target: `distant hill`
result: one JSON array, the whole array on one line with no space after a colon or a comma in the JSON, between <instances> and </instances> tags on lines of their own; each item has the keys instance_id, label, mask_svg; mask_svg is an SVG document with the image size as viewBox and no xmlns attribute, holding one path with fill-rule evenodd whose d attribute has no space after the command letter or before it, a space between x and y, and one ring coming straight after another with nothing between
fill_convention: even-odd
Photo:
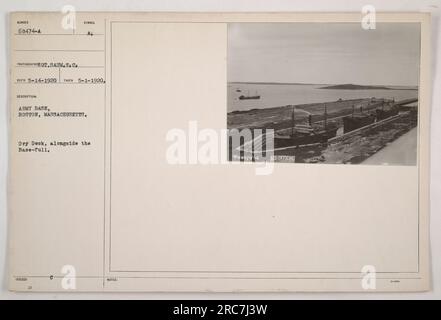
<instances>
[{"instance_id":1,"label":"distant hill","mask_svg":"<svg viewBox=\"0 0 441 320\"><path fill-rule=\"evenodd\" d=\"M364 85L346 84L342 84L340 85L335 85L322 87L319 89L333 89L352 90L373 90L377 89L386 90L391 90L391 88L383 86L376 86Z\"/></svg>"},{"instance_id":2,"label":"distant hill","mask_svg":"<svg viewBox=\"0 0 441 320\"><path fill-rule=\"evenodd\" d=\"M237 82L229 82L229 84L249 84L266 85L312 85L314 84L306 83L286 82L239 82L235 81Z\"/></svg>"}]
</instances>

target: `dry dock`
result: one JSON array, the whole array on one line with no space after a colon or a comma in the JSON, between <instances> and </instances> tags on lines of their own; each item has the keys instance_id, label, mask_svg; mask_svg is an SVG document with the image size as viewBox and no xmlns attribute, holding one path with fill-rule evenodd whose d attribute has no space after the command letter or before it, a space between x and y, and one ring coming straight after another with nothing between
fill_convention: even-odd
<instances>
[{"instance_id":1,"label":"dry dock","mask_svg":"<svg viewBox=\"0 0 441 320\"><path fill-rule=\"evenodd\" d=\"M416 145L417 105L414 107L406 105L418 99L408 99L394 103L399 106L400 110L397 114L345 133L341 130L337 130L337 135L324 143L320 143L282 148L275 148L271 150L278 161L285 162L311 163L350 164L387 164L416 165ZM281 132L290 128L294 120L288 120L286 107L281 109L257 110L229 114L230 124L242 117L246 119L242 124L247 122L251 128L270 129ZM327 123L342 129L343 125L342 118L348 115L351 109L354 113L353 101L340 101L326 104L326 106L332 105L327 114ZM358 100L358 106L363 105L363 112L374 112L391 101L376 99L378 100ZM305 107L301 110L315 111L310 113L313 117L312 125L323 125L323 115L317 113L324 105L324 104ZM253 161L259 161L259 149L257 154L253 151L240 148L244 155L252 157ZM247 146L259 145L262 136L257 136L242 146ZM296 125L303 123L308 118L308 114L296 117ZM303 112L296 109L298 114ZM274 121L277 113L278 120Z\"/></svg>"}]
</instances>

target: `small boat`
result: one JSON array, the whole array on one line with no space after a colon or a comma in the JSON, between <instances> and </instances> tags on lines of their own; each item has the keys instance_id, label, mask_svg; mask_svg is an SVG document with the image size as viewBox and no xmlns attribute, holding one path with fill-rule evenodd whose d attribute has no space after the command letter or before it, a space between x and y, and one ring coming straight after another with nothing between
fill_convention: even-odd
<instances>
[{"instance_id":1,"label":"small boat","mask_svg":"<svg viewBox=\"0 0 441 320\"><path fill-rule=\"evenodd\" d=\"M256 99L260 99L260 95L248 96L241 95L240 97L239 95L239 100L243 100Z\"/></svg>"}]
</instances>

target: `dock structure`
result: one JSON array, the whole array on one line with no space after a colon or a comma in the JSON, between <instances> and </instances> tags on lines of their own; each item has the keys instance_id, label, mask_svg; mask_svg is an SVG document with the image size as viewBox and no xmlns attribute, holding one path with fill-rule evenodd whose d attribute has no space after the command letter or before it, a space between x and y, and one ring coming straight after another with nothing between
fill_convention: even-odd
<instances>
[{"instance_id":1,"label":"dock structure","mask_svg":"<svg viewBox=\"0 0 441 320\"><path fill-rule=\"evenodd\" d=\"M401 115L397 115L384 119L380 121L374 122L365 126L356 129L351 131L335 137L328 140L328 143L334 143L342 141L346 140L345 139L360 133L364 131L370 130L381 126L394 121L395 120L401 117Z\"/></svg>"},{"instance_id":2,"label":"dock structure","mask_svg":"<svg viewBox=\"0 0 441 320\"><path fill-rule=\"evenodd\" d=\"M360 107L356 109L361 113L370 111L371 110L376 109L383 106L384 104L388 102L386 99L378 99L374 102L364 106L365 107L361 106ZM352 107L349 113L344 114L336 116L331 118L327 117L326 121L336 121L341 125L343 124L342 119L347 116L350 115L354 115L356 111L355 106L356 105L352 105ZM313 121L313 123L317 124L324 123L326 119L320 119L322 120ZM389 101L392 102L392 100Z\"/></svg>"},{"instance_id":3,"label":"dock structure","mask_svg":"<svg viewBox=\"0 0 441 320\"><path fill-rule=\"evenodd\" d=\"M408 104L414 103L418 101L418 98L409 98L411 99L406 99L396 102L395 103L396 106L404 106Z\"/></svg>"},{"instance_id":4,"label":"dock structure","mask_svg":"<svg viewBox=\"0 0 441 320\"><path fill-rule=\"evenodd\" d=\"M342 141L346 139L347 138L360 133L361 132L373 129L394 121L398 119L404 115L402 114L398 114L379 120L361 127L330 139L329 138L328 143L333 143ZM414 103L418 101L418 98L413 98L409 99L406 99L395 102L394 101L394 106L402 107L409 104Z\"/></svg>"},{"instance_id":5,"label":"dock structure","mask_svg":"<svg viewBox=\"0 0 441 320\"><path fill-rule=\"evenodd\" d=\"M405 121L409 115L412 120L412 112L418 110L408 110L404 108L408 105L417 102L418 98L412 98L394 102L391 100L379 99L365 107L363 111L366 112L376 109L381 108L386 104L392 103L394 107L400 106L400 112L383 119L377 119L376 121L342 134L328 139L323 142L315 142L310 144L296 145L281 147L272 146L274 149L266 151L278 151L296 149L300 147L312 147L318 145L337 145L351 139L356 136L372 130L381 129L383 127L396 122ZM321 124L326 127L332 122L333 123L342 126L343 124L343 118L354 114L355 108L354 105L350 113L335 117L329 118L328 111L325 104L324 118L317 121L312 121L312 117L310 114L307 119L309 126L313 124ZM279 133L294 135L294 127L304 130L302 129L308 125L303 125L295 124L295 106L290 105L291 112L291 126L278 130ZM242 152L246 151L246 147L251 148L246 152L254 154L253 146L263 144L263 135L260 135L238 147L237 150ZM272 134L266 134L266 139L274 139L275 135L274 130Z\"/></svg>"}]
</instances>

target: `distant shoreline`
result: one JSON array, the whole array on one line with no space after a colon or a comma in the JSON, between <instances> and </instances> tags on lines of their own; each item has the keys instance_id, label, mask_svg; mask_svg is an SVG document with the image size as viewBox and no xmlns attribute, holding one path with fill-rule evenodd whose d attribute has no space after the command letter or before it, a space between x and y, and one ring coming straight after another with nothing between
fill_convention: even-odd
<instances>
[{"instance_id":1,"label":"distant shoreline","mask_svg":"<svg viewBox=\"0 0 441 320\"><path fill-rule=\"evenodd\" d=\"M380 85L367 85L345 84L321 84L307 83L285 82L228 82L228 84L244 84L267 85L311 85L324 86L317 89L347 90L418 90L418 87L406 86L396 86L392 85L388 86Z\"/></svg>"},{"instance_id":2,"label":"distant shoreline","mask_svg":"<svg viewBox=\"0 0 441 320\"><path fill-rule=\"evenodd\" d=\"M285 82L228 82L228 84L251 84L270 85L327 85L325 84L303 83Z\"/></svg>"},{"instance_id":3,"label":"distant shoreline","mask_svg":"<svg viewBox=\"0 0 441 320\"><path fill-rule=\"evenodd\" d=\"M345 102L354 102L369 101L372 99L370 98L358 98L354 99L348 99L333 101L320 102L312 103L305 103L290 105L291 107L302 108L313 106L323 106L326 104L338 103ZM274 106L263 108L254 108L243 110L235 110L227 112L227 115L236 115L240 114L253 113L266 112L271 110L282 109L286 108L287 106L288 105L283 105L281 106Z\"/></svg>"},{"instance_id":4,"label":"distant shoreline","mask_svg":"<svg viewBox=\"0 0 441 320\"><path fill-rule=\"evenodd\" d=\"M320 89L325 89L344 90L390 90L392 89L386 86L382 86L364 85L346 84L342 84L340 85L335 85L327 86L319 88Z\"/></svg>"},{"instance_id":5,"label":"distant shoreline","mask_svg":"<svg viewBox=\"0 0 441 320\"><path fill-rule=\"evenodd\" d=\"M319 89L323 89L344 90L419 90L416 88L403 88L391 86L383 86L363 85L347 84L343 84L341 85L332 85L319 88Z\"/></svg>"}]
</instances>

